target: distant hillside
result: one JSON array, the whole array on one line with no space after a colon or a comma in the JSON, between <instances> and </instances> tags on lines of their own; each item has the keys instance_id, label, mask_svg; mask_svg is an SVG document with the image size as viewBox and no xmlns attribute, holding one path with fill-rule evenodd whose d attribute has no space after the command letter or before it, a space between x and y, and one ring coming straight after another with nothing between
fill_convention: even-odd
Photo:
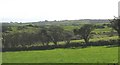
<instances>
[{"instance_id":1,"label":"distant hillside","mask_svg":"<svg viewBox=\"0 0 120 65\"><path fill-rule=\"evenodd\" d=\"M101 23L108 23L110 22L106 19L82 19L78 20L67 20L55 21L57 20L53 21L42 21L36 22L32 22L32 24L37 25L77 25L81 24L94 23L92 24Z\"/></svg>"},{"instance_id":2,"label":"distant hillside","mask_svg":"<svg viewBox=\"0 0 120 65\"><path fill-rule=\"evenodd\" d=\"M90 23L94 24L99 23L108 23L110 22L106 19L82 19L78 20L67 20L55 21L57 20L53 21L46 21L48 20L35 22L22 23L14 22L16 23L10 22L12 23L1 23L4 25L15 25L13 26L18 25L27 25L28 24L39 25L37 26L42 25L73 25L86 24Z\"/></svg>"}]
</instances>

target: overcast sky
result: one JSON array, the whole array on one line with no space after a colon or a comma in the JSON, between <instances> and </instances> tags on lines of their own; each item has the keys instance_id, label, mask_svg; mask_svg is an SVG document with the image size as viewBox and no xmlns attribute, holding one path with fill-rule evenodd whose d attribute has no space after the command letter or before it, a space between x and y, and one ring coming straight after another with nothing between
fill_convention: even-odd
<instances>
[{"instance_id":1,"label":"overcast sky","mask_svg":"<svg viewBox=\"0 0 120 65\"><path fill-rule=\"evenodd\" d=\"M118 1L120 0L0 0L0 22L9 22L11 21L16 22L14 21L21 22L35 22L45 20L64 20L69 19L67 20L76 19L110 19L114 17L114 16L118 16Z\"/></svg>"}]
</instances>

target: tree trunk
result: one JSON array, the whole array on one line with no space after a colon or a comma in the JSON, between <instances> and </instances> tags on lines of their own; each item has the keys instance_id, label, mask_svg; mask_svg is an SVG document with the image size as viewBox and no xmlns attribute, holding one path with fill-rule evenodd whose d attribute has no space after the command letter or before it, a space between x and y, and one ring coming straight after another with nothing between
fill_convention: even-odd
<instances>
[{"instance_id":1,"label":"tree trunk","mask_svg":"<svg viewBox=\"0 0 120 65\"><path fill-rule=\"evenodd\" d=\"M118 29L118 37L119 35L118 42L119 47L120 45L120 31Z\"/></svg>"},{"instance_id":2,"label":"tree trunk","mask_svg":"<svg viewBox=\"0 0 120 65\"><path fill-rule=\"evenodd\" d=\"M89 39L84 39L86 47L88 45L89 41Z\"/></svg>"},{"instance_id":3,"label":"tree trunk","mask_svg":"<svg viewBox=\"0 0 120 65\"><path fill-rule=\"evenodd\" d=\"M120 33L119 36L118 41L119 47L120 45Z\"/></svg>"},{"instance_id":4,"label":"tree trunk","mask_svg":"<svg viewBox=\"0 0 120 65\"><path fill-rule=\"evenodd\" d=\"M41 44L44 46L44 43Z\"/></svg>"},{"instance_id":5,"label":"tree trunk","mask_svg":"<svg viewBox=\"0 0 120 65\"><path fill-rule=\"evenodd\" d=\"M49 42L47 42L46 44L48 47L49 43Z\"/></svg>"},{"instance_id":6,"label":"tree trunk","mask_svg":"<svg viewBox=\"0 0 120 65\"><path fill-rule=\"evenodd\" d=\"M66 41L66 44L70 44L70 41Z\"/></svg>"},{"instance_id":7,"label":"tree trunk","mask_svg":"<svg viewBox=\"0 0 120 65\"><path fill-rule=\"evenodd\" d=\"M56 45L54 46L57 46L57 42L52 42Z\"/></svg>"}]
</instances>

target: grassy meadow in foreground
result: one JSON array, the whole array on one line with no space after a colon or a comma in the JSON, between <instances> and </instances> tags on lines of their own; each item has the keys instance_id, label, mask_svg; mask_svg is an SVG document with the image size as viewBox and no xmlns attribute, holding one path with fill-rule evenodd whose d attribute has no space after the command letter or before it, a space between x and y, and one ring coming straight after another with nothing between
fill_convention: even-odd
<instances>
[{"instance_id":1,"label":"grassy meadow in foreground","mask_svg":"<svg viewBox=\"0 0 120 65\"><path fill-rule=\"evenodd\" d=\"M0 52L0 65L2 62L2 52Z\"/></svg>"},{"instance_id":2,"label":"grassy meadow in foreground","mask_svg":"<svg viewBox=\"0 0 120 65\"><path fill-rule=\"evenodd\" d=\"M118 61L118 47L114 47L100 46L97 47L96 45L95 47L79 48L81 47L77 48L73 48L61 49L45 50L28 51L24 51L12 52L4 52L2 53L3 57L3 63L117 63Z\"/></svg>"}]
</instances>

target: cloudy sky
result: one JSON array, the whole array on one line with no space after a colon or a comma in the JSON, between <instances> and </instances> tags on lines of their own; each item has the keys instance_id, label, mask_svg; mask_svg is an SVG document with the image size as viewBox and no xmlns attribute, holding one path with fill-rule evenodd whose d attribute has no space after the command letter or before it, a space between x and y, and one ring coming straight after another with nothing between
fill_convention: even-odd
<instances>
[{"instance_id":1,"label":"cloudy sky","mask_svg":"<svg viewBox=\"0 0 120 65\"><path fill-rule=\"evenodd\" d=\"M74 19L110 19L114 17L114 16L118 16L118 1L120 0L0 0L0 22L11 22L9 21L17 22L33 22L45 20L62 20L71 19L69 20Z\"/></svg>"}]
</instances>

